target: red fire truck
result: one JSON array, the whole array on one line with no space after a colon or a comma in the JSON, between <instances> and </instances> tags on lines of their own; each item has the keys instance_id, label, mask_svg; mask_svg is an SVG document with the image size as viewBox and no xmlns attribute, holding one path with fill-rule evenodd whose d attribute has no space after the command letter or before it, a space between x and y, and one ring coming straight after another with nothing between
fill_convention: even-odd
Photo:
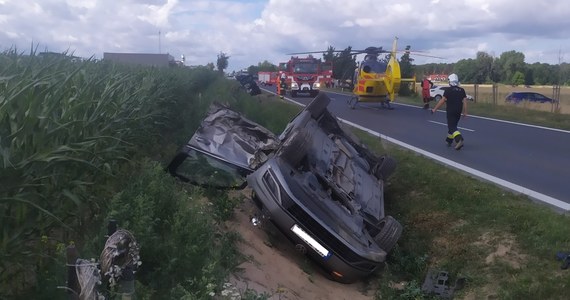
<instances>
[{"instance_id":1,"label":"red fire truck","mask_svg":"<svg viewBox=\"0 0 570 300\"><path fill-rule=\"evenodd\" d=\"M305 58L300 58L293 55L287 63L280 63L279 68L279 79L285 77L287 88L289 90L292 97L296 97L300 93L308 93L311 97L315 97L318 93L321 87L328 86L332 80L332 64L322 62L321 59L317 59L310 55Z\"/></svg>"},{"instance_id":2,"label":"red fire truck","mask_svg":"<svg viewBox=\"0 0 570 300\"><path fill-rule=\"evenodd\" d=\"M259 71L258 74L258 79L260 84L265 85L271 85L277 82L278 76L278 72L266 71Z\"/></svg>"}]
</instances>

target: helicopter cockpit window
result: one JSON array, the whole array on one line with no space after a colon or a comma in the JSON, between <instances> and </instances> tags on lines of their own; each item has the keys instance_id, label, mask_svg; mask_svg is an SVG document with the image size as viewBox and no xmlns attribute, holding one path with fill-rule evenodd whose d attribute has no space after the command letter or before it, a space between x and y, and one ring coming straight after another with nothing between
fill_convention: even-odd
<instances>
[{"instance_id":1,"label":"helicopter cockpit window","mask_svg":"<svg viewBox=\"0 0 570 300\"><path fill-rule=\"evenodd\" d=\"M362 62L361 66L361 70L368 73L383 73L386 71L387 65L386 63L377 61L370 60L366 60Z\"/></svg>"},{"instance_id":2,"label":"helicopter cockpit window","mask_svg":"<svg viewBox=\"0 0 570 300\"><path fill-rule=\"evenodd\" d=\"M296 63L294 69L294 73L308 73L312 74L317 73L318 69L318 68L317 64L313 63Z\"/></svg>"}]
</instances>

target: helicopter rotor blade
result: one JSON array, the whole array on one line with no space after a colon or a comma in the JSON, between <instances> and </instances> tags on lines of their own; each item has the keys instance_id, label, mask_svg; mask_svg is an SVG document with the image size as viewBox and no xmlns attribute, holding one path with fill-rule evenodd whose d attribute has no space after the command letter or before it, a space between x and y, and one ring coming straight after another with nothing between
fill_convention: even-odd
<instances>
[{"instance_id":1,"label":"helicopter rotor blade","mask_svg":"<svg viewBox=\"0 0 570 300\"><path fill-rule=\"evenodd\" d=\"M397 53L409 53L410 55L417 56L428 57L433 58L446 59L443 57L436 56L425 54L424 54L425 52L418 51L402 50L398 50Z\"/></svg>"},{"instance_id":2,"label":"helicopter rotor blade","mask_svg":"<svg viewBox=\"0 0 570 300\"><path fill-rule=\"evenodd\" d=\"M344 52L347 50L337 50L329 51L331 50L310 51L289 53L285 55L291 55L314 54L325 54L330 52L335 53L344 53L347 55L357 55L362 54L375 55L377 56L381 54L389 54L393 52L379 47L372 46L365 49L351 49L349 53ZM400 49L395 52L399 54L404 53L409 53L410 55L428 57L435 58L446 59L442 57L425 54L424 55L425 51L411 50L400 50Z\"/></svg>"},{"instance_id":3,"label":"helicopter rotor blade","mask_svg":"<svg viewBox=\"0 0 570 300\"><path fill-rule=\"evenodd\" d=\"M345 52L341 50L335 50L331 51L327 50L322 50L320 51L309 51L303 52L287 53L284 55L292 55L309 54L324 54L329 52L338 53Z\"/></svg>"},{"instance_id":4,"label":"helicopter rotor blade","mask_svg":"<svg viewBox=\"0 0 570 300\"><path fill-rule=\"evenodd\" d=\"M326 51L309 51L305 52L300 52L290 53L286 53L286 55L292 55L309 54L315 54L326 53Z\"/></svg>"}]
</instances>

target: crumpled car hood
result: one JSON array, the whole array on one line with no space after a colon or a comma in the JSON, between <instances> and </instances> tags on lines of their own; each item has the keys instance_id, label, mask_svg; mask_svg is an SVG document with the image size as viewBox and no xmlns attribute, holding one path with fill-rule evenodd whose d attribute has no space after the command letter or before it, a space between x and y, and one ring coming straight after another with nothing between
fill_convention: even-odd
<instances>
[{"instance_id":1,"label":"crumpled car hood","mask_svg":"<svg viewBox=\"0 0 570 300\"><path fill-rule=\"evenodd\" d=\"M188 144L194 147L245 168L252 169L256 169L259 165L267 160L267 155L276 150L280 144L279 140L275 134L258 124L244 118L238 113L219 104L213 104L210 108L208 115L202 122L199 128L192 137Z\"/></svg>"}]
</instances>

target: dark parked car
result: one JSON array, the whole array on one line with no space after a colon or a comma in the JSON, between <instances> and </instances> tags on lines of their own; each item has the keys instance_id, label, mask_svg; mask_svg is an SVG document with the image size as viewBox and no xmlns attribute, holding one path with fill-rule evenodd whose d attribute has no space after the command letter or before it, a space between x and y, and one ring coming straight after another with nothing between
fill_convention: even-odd
<instances>
[{"instance_id":1,"label":"dark parked car","mask_svg":"<svg viewBox=\"0 0 570 300\"><path fill-rule=\"evenodd\" d=\"M246 90L251 96L261 94L261 91L255 80L253 76L248 74L240 74L235 77L238 81Z\"/></svg>"},{"instance_id":2,"label":"dark parked car","mask_svg":"<svg viewBox=\"0 0 570 300\"><path fill-rule=\"evenodd\" d=\"M168 166L169 173L183 180L199 184L238 188L249 185L253 193L253 200L262 214L262 220L268 219L295 244L295 248L311 257L335 280L348 283L371 274L386 260L386 256L396 244L402 232L402 225L384 211L384 183L396 168L396 161L387 155L376 156L341 127L337 120L326 108L330 100L325 93L321 93L290 122L280 136L276 136L268 130L226 107L213 104L208 115L194 135Z\"/></svg>"},{"instance_id":3,"label":"dark parked car","mask_svg":"<svg viewBox=\"0 0 570 300\"><path fill-rule=\"evenodd\" d=\"M556 101L539 93L533 92L513 92L509 94L508 94L505 99L506 102L514 103L518 103L522 101L538 102L543 103L549 102L552 103Z\"/></svg>"}]
</instances>

